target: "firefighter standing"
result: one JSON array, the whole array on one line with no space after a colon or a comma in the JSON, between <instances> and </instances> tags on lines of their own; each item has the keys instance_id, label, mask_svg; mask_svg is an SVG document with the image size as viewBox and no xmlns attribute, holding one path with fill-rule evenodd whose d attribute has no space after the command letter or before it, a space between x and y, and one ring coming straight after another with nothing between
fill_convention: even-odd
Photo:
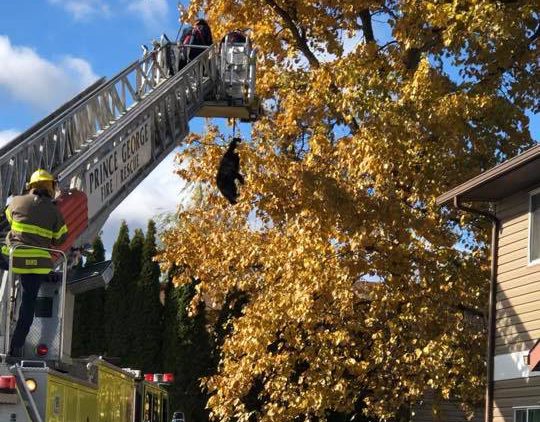
<instances>
[{"instance_id":1,"label":"firefighter standing","mask_svg":"<svg viewBox=\"0 0 540 422\"><path fill-rule=\"evenodd\" d=\"M2 247L2 251L5 268L9 258L10 246L25 245L14 249L12 271L20 276L22 287L22 301L16 326L11 342L10 355L15 356L21 356L25 340L33 321L36 300L41 283L47 280L52 269L53 265L49 251L40 248L49 248L59 245L66 239L67 229L62 216L53 201L55 194L55 178L45 170L39 169L33 173L28 184L29 192L19 196L14 196L5 211L6 216L11 228L6 237L6 245Z\"/></svg>"}]
</instances>

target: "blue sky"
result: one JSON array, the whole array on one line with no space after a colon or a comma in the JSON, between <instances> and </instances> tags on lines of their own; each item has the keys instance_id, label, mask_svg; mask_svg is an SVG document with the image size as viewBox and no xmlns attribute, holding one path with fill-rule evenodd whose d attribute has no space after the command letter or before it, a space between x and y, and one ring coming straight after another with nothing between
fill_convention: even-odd
<instances>
[{"instance_id":1,"label":"blue sky","mask_svg":"<svg viewBox=\"0 0 540 422\"><path fill-rule=\"evenodd\" d=\"M175 0L1 0L0 23L0 143L4 142L45 116L100 76L110 77L141 56L141 44L147 44L164 33L174 40L179 27ZM104 229L104 240L109 251L121 219L126 219L132 232L135 227L144 227L148 219L156 214L174 210L181 198L182 182L173 173L174 166L172 154L127 198L111 216ZM540 139L540 119L537 115L532 121L531 130L536 139ZM191 121L191 130L198 132L202 130L204 122L201 118ZM376 21L377 36L385 37L385 23ZM242 125L242 133L249 134L249 125ZM352 39L351 44L358 40Z\"/></svg>"},{"instance_id":2,"label":"blue sky","mask_svg":"<svg viewBox=\"0 0 540 422\"><path fill-rule=\"evenodd\" d=\"M87 64L91 73L95 76L111 76L140 56L140 44L145 43L162 32L173 33L178 26L175 3L167 0L19 0L15 1L2 1L2 13L0 17L0 36L8 37L10 45L9 52L14 52L21 56L24 48L32 49L37 57L46 62L48 72L60 71L71 77L72 81L65 80L65 86L58 86L49 98L38 98L33 103L7 90L5 83L0 82L0 94L2 99L0 106L0 129L26 127L57 105L59 97L64 99L87 83L90 75L84 75L84 71L72 67L69 62L75 60L80 60L79 65ZM141 7L146 7L146 14L141 11Z\"/></svg>"}]
</instances>

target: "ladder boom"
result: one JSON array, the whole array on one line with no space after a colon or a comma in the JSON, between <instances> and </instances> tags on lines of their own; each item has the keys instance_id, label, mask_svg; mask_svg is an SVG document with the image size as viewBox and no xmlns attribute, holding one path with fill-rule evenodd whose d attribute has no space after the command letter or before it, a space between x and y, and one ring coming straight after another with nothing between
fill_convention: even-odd
<instances>
[{"instance_id":1,"label":"ladder boom","mask_svg":"<svg viewBox=\"0 0 540 422\"><path fill-rule=\"evenodd\" d=\"M99 230L111 212L188 134L190 119L197 115L217 117L239 117L250 120L256 119L259 107L254 95L255 81L255 53L249 41L241 44L226 43L208 47L186 66L181 65L185 46L168 43L145 54L143 58L134 62L107 82L100 80L32 128L0 150L0 200L5 204L9 195L21 193L30 174L37 168L44 168L56 175L62 188L76 188L85 192L89 199L89 228L79 243L89 241Z\"/></svg>"}]
</instances>

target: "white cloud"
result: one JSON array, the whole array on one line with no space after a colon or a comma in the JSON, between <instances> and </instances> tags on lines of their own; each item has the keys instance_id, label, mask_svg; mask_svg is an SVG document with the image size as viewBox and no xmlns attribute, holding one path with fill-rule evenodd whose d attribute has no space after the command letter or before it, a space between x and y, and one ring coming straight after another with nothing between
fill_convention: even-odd
<instances>
[{"instance_id":1,"label":"white cloud","mask_svg":"<svg viewBox=\"0 0 540 422\"><path fill-rule=\"evenodd\" d=\"M48 0L52 4L59 5L72 15L75 20L83 20L96 15L109 16L110 14L110 6L101 0Z\"/></svg>"},{"instance_id":2,"label":"white cloud","mask_svg":"<svg viewBox=\"0 0 540 422\"><path fill-rule=\"evenodd\" d=\"M7 144L10 141L20 134L20 132L16 130L12 129L8 129L6 130L0 130L0 148Z\"/></svg>"},{"instance_id":3,"label":"white cloud","mask_svg":"<svg viewBox=\"0 0 540 422\"><path fill-rule=\"evenodd\" d=\"M16 100L24 102L43 110L50 110L59 105L95 81L98 77L94 73L89 63L82 59L73 57L65 57L57 63L52 62L39 56L33 49L23 46L13 46L8 37L0 35L0 80L0 89L4 89Z\"/></svg>"},{"instance_id":4,"label":"white cloud","mask_svg":"<svg viewBox=\"0 0 540 422\"><path fill-rule=\"evenodd\" d=\"M108 253L112 252L112 247L117 235L121 220L126 220L131 235L136 227L146 229L148 219L167 213L174 212L189 192L184 191L185 182L174 173L176 166L174 159L176 152L172 152L146 178L112 213L103 227L103 241Z\"/></svg>"},{"instance_id":5,"label":"white cloud","mask_svg":"<svg viewBox=\"0 0 540 422\"><path fill-rule=\"evenodd\" d=\"M149 28L164 28L166 19L168 14L168 5L167 0L131 0L128 7L128 10L140 17Z\"/></svg>"}]
</instances>

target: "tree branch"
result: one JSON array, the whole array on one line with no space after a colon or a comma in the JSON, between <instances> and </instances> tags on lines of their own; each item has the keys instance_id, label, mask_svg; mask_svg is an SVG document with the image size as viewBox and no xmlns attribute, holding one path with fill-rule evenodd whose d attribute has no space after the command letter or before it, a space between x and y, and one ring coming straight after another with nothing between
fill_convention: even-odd
<instances>
[{"instance_id":1,"label":"tree branch","mask_svg":"<svg viewBox=\"0 0 540 422\"><path fill-rule=\"evenodd\" d=\"M422 51L422 49L412 47L414 48L410 48L405 51L405 55L403 59L403 62L407 70L415 70L418 66L420 62Z\"/></svg>"},{"instance_id":2,"label":"tree branch","mask_svg":"<svg viewBox=\"0 0 540 422\"><path fill-rule=\"evenodd\" d=\"M378 51L382 51L383 50L389 46L395 44L399 43L398 42L397 40L392 40L385 44L380 47L379 47Z\"/></svg>"},{"instance_id":3,"label":"tree branch","mask_svg":"<svg viewBox=\"0 0 540 422\"><path fill-rule=\"evenodd\" d=\"M292 18L287 11L278 5L275 0L265 0L268 5L283 19L285 25L291 32L297 46L307 59L311 67L316 68L320 68L320 63L314 54L310 49L307 43L307 37L305 29L301 28L299 29ZM358 131L359 127L358 123L354 120L349 124L352 134ZM335 84L332 84L331 89L337 95L339 91ZM339 114L333 108L332 112L337 115ZM371 26L371 17L369 17L369 23Z\"/></svg>"},{"instance_id":4,"label":"tree branch","mask_svg":"<svg viewBox=\"0 0 540 422\"><path fill-rule=\"evenodd\" d=\"M315 68L319 68L320 64L318 60L314 54L310 49L307 43L305 32L298 28L293 20L286 10L285 10L276 3L275 0L266 0L266 3L281 17L292 34L295 42L297 46L307 59L310 65Z\"/></svg>"},{"instance_id":5,"label":"tree branch","mask_svg":"<svg viewBox=\"0 0 540 422\"><path fill-rule=\"evenodd\" d=\"M420 62L423 53L434 47L436 45L441 42L441 33L444 29L442 28L435 27L431 29L431 36L422 46L418 47L413 47L406 49L404 57L403 62L407 70L416 70Z\"/></svg>"},{"instance_id":6,"label":"tree branch","mask_svg":"<svg viewBox=\"0 0 540 422\"><path fill-rule=\"evenodd\" d=\"M535 31L529 38L529 44L530 44L536 40L540 35L540 24L539 22Z\"/></svg>"},{"instance_id":7,"label":"tree branch","mask_svg":"<svg viewBox=\"0 0 540 422\"><path fill-rule=\"evenodd\" d=\"M457 304L459 305L455 306L456 309L465 313L468 313L475 316L483 318L486 318L486 314L483 311L464 304Z\"/></svg>"},{"instance_id":8,"label":"tree branch","mask_svg":"<svg viewBox=\"0 0 540 422\"><path fill-rule=\"evenodd\" d=\"M368 8L361 10L359 14L362 24L362 28L364 35L364 37L367 43L371 42L375 42L375 40L373 28L372 23L371 14Z\"/></svg>"},{"instance_id":9,"label":"tree branch","mask_svg":"<svg viewBox=\"0 0 540 422\"><path fill-rule=\"evenodd\" d=\"M529 52L530 52L529 48L531 44L535 42L540 35L540 23L538 23L535 32L528 37L526 43L518 47L512 55L509 66L497 66L496 71L489 72L484 78L477 83L477 86L482 86L490 82L495 78L499 78L505 73L514 69L519 62L519 58Z\"/></svg>"}]
</instances>

